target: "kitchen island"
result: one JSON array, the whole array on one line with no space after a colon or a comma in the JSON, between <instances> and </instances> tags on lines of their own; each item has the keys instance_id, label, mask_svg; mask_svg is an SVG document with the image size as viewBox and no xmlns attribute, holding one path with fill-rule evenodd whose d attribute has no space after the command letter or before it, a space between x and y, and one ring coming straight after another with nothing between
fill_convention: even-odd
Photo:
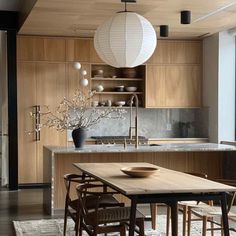
<instances>
[{"instance_id":1,"label":"kitchen island","mask_svg":"<svg viewBox=\"0 0 236 236\"><path fill-rule=\"evenodd\" d=\"M69 173L79 173L77 169L73 166L73 163L91 163L114 162L124 162L124 167L126 162L148 162L162 167L185 172L190 172L207 173L210 178L222 178L224 175L225 154L227 153L236 154L236 146L208 143L201 144L169 144L158 146L141 145L138 150L129 144L126 148L122 145L87 145L81 151L72 147L44 147L44 158L43 162L44 168L44 183L48 184L44 191L44 206L46 211L51 214L60 213L64 206L65 190L63 175Z\"/></svg>"}]
</instances>

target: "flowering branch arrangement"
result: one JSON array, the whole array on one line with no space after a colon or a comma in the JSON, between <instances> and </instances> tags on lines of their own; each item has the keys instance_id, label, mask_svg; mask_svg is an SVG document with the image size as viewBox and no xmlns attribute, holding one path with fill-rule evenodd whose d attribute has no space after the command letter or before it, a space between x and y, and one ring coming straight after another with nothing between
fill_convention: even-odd
<instances>
[{"instance_id":1,"label":"flowering branch arrangement","mask_svg":"<svg viewBox=\"0 0 236 236\"><path fill-rule=\"evenodd\" d=\"M38 126L39 131L43 126L50 127L54 128L59 131L67 130L73 130L79 128L84 128L86 129L99 123L103 118L112 119L124 119L123 114L127 112L124 109L107 107L107 108L100 109L90 108L91 100L95 93L95 91L89 91L87 95L81 91L77 90L73 96L72 100L65 98L61 101L55 112L50 111L49 107L45 106L47 111L40 112L41 118L42 123Z\"/></svg>"}]
</instances>

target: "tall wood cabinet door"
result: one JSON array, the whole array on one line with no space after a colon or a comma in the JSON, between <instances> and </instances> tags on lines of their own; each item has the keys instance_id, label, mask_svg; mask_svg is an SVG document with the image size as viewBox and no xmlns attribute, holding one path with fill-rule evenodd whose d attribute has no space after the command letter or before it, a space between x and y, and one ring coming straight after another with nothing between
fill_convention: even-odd
<instances>
[{"instance_id":1,"label":"tall wood cabinet door","mask_svg":"<svg viewBox=\"0 0 236 236\"><path fill-rule=\"evenodd\" d=\"M19 173L18 175L19 179L19 183L37 183L37 174L36 147L35 134L32 134L27 133L34 130L34 122L29 113L33 111L32 107L37 104L36 99L36 84L35 63L29 62L19 62L17 65L17 77L18 99L18 148L19 164L18 169Z\"/></svg>"},{"instance_id":2,"label":"tall wood cabinet door","mask_svg":"<svg viewBox=\"0 0 236 236\"><path fill-rule=\"evenodd\" d=\"M165 82L166 94L166 107L201 107L201 79L200 66L196 65L181 66L177 66L166 66L166 78Z\"/></svg>"},{"instance_id":3,"label":"tall wood cabinet door","mask_svg":"<svg viewBox=\"0 0 236 236\"><path fill-rule=\"evenodd\" d=\"M67 39L66 42L66 61L72 62L74 61L85 62L89 62L90 60L90 39Z\"/></svg>"},{"instance_id":4,"label":"tall wood cabinet door","mask_svg":"<svg viewBox=\"0 0 236 236\"><path fill-rule=\"evenodd\" d=\"M36 66L37 93L37 103L42 106L47 104L50 108L50 110L55 111L57 107L64 97L66 97L67 92L66 79L65 70L66 72L66 67L65 63L37 63ZM37 182L43 182L43 145L51 145L66 146L66 139L67 141L66 131L61 132L54 129L45 127L41 131L41 137L39 142L37 142Z\"/></svg>"},{"instance_id":5,"label":"tall wood cabinet door","mask_svg":"<svg viewBox=\"0 0 236 236\"><path fill-rule=\"evenodd\" d=\"M90 64L87 64L81 63L81 68L80 70L76 70L74 67L73 63L68 63L67 66L67 74L66 72L67 78L66 78L68 85L68 98L71 99L72 99L75 94L76 91L79 90L87 94L90 89L90 77L91 79L90 70ZM88 79L89 84L86 86L85 87L80 85L80 81L82 78L82 74L81 74L83 70L85 70L87 71L87 75L83 77L87 79Z\"/></svg>"},{"instance_id":6,"label":"tall wood cabinet door","mask_svg":"<svg viewBox=\"0 0 236 236\"><path fill-rule=\"evenodd\" d=\"M145 99L146 103L145 107L150 108L160 107L164 107L165 105L165 76L166 78L165 71L165 66L151 65L147 65L147 69L146 86L146 95Z\"/></svg>"}]
</instances>

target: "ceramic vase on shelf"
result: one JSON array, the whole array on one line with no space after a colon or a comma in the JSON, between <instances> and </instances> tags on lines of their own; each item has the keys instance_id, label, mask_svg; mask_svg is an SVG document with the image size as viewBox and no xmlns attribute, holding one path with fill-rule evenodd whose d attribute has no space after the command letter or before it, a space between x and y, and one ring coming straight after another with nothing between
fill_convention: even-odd
<instances>
[{"instance_id":1,"label":"ceramic vase on shelf","mask_svg":"<svg viewBox=\"0 0 236 236\"><path fill-rule=\"evenodd\" d=\"M75 148L79 148L82 149L85 143L85 142L87 135L87 130L84 128L76 128L78 129L74 129L72 132L72 136L75 147Z\"/></svg>"}]
</instances>

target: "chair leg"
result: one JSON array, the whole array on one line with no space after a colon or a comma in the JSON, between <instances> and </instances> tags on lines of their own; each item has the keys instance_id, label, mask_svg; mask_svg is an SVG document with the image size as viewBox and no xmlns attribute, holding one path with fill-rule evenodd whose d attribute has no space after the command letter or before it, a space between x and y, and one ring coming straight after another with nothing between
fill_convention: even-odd
<instances>
[{"instance_id":1,"label":"chair leg","mask_svg":"<svg viewBox=\"0 0 236 236\"><path fill-rule=\"evenodd\" d=\"M214 236L214 229L213 216L211 219L211 224L210 222L211 226L211 236Z\"/></svg>"},{"instance_id":2,"label":"chair leg","mask_svg":"<svg viewBox=\"0 0 236 236\"><path fill-rule=\"evenodd\" d=\"M140 236L144 236L145 235L144 228L144 219L140 218L141 219L138 219L137 218L136 223L139 228L139 234Z\"/></svg>"},{"instance_id":3,"label":"chair leg","mask_svg":"<svg viewBox=\"0 0 236 236\"><path fill-rule=\"evenodd\" d=\"M221 236L224 236L224 233L223 226L224 228L223 224L223 220L221 216Z\"/></svg>"},{"instance_id":4,"label":"chair leg","mask_svg":"<svg viewBox=\"0 0 236 236\"><path fill-rule=\"evenodd\" d=\"M203 216L203 221L202 232L202 236L206 236L207 228L207 216Z\"/></svg>"},{"instance_id":5,"label":"chair leg","mask_svg":"<svg viewBox=\"0 0 236 236\"><path fill-rule=\"evenodd\" d=\"M183 207L183 236L187 235L186 234L186 228L187 218L188 208L185 204Z\"/></svg>"},{"instance_id":6,"label":"chair leg","mask_svg":"<svg viewBox=\"0 0 236 236\"><path fill-rule=\"evenodd\" d=\"M67 220L67 208L65 209L64 218L64 223L63 236L66 236Z\"/></svg>"},{"instance_id":7,"label":"chair leg","mask_svg":"<svg viewBox=\"0 0 236 236\"><path fill-rule=\"evenodd\" d=\"M122 224L121 227L120 236L126 236L126 229L125 224Z\"/></svg>"},{"instance_id":8,"label":"chair leg","mask_svg":"<svg viewBox=\"0 0 236 236\"><path fill-rule=\"evenodd\" d=\"M82 223L82 216L80 216L80 220L79 231L79 236L82 236L82 228L83 230Z\"/></svg>"},{"instance_id":9,"label":"chair leg","mask_svg":"<svg viewBox=\"0 0 236 236\"><path fill-rule=\"evenodd\" d=\"M166 221L166 236L169 236L170 226L171 213L171 209L167 204L167 211L166 218L167 216Z\"/></svg>"},{"instance_id":10,"label":"chair leg","mask_svg":"<svg viewBox=\"0 0 236 236\"><path fill-rule=\"evenodd\" d=\"M190 236L191 236L191 218L192 216L191 207L188 207L187 218L188 218L187 223L188 228L187 235Z\"/></svg>"},{"instance_id":11,"label":"chair leg","mask_svg":"<svg viewBox=\"0 0 236 236\"><path fill-rule=\"evenodd\" d=\"M156 230L156 226L157 220L156 221L157 209L157 204L155 203L151 203L150 206L151 215L151 219L152 229L155 230Z\"/></svg>"}]
</instances>

